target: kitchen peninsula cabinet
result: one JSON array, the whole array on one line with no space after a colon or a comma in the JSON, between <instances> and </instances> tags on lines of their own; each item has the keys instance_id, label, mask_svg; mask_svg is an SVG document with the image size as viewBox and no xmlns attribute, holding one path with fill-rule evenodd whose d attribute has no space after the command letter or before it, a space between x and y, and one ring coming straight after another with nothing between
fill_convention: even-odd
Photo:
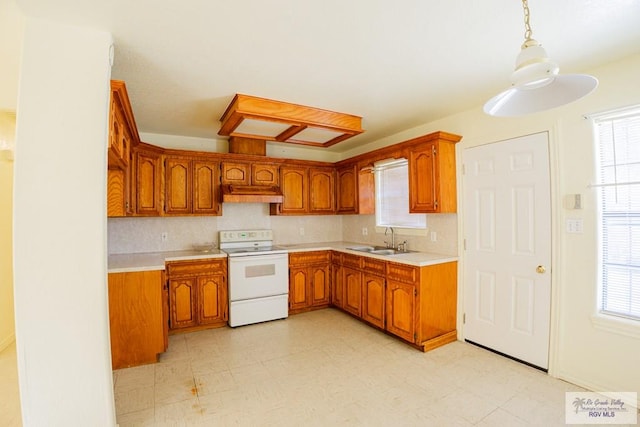
<instances>
[{"instance_id":1,"label":"kitchen peninsula cabinet","mask_svg":"<svg viewBox=\"0 0 640 427\"><path fill-rule=\"evenodd\" d=\"M314 309L328 307L330 300L330 251L312 251L308 252L293 253L289 254L289 269L290 273L289 288L289 314L293 314Z\"/></svg>"},{"instance_id":2,"label":"kitchen peninsula cabinet","mask_svg":"<svg viewBox=\"0 0 640 427\"><path fill-rule=\"evenodd\" d=\"M156 362L158 354L164 352L167 347L167 340L165 324L166 314L166 306L163 299L164 289L163 270L148 271L117 273L108 273L108 280L109 315L112 364L113 369L117 369Z\"/></svg>"},{"instance_id":3,"label":"kitchen peninsula cabinet","mask_svg":"<svg viewBox=\"0 0 640 427\"><path fill-rule=\"evenodd\" d=\"M393 262L387 262L386 320L386 330L406 340L424 351L429 350L453 341L457 340L456 321L457 293L457 262L450 262L420 267L415 267Z\"/></svg>"},{"instance_id":4,"label":"kitchen peninsula cabinet","mask_svg":"<svg viewBox=\"0 0 640 427\"><path fill-rule=\"evenodd\" d=\"M409 149L409 212L414 213L455 213L457 209L455 143L459 141L460 137L442 132L437 132L438 138L421 144Z\"/></svg>"},{"instance_id":5,"label":"kitchen peninsula cabinet","mask_svg":"<svg viewBox=\"0 0 640 427\"><path fill-rule=\"evenodd\" d=\"M219 188L219 162L209 161L205 158L188 158L170 155L166 157L164 166L165 174L165 206L164 211L166 215L220 215Z\"/></svg>"},{"instance_id":6,"label":"kitchen peninsula cabinet","mask_svg":"<svg viewBox=\"0 0 640 427\"><path fill-rule=\"evenodd\" d=\"M456 321L457 299L457 262L453 261L430 265L420 267L367 256L362 256L334 251L332 255L332 289L331 304L376 327L400 338L423 351L427 351L457 339Z\"/></svg>"},{"instance_id":7,"label":"kitchen peninsula cabinet","mask_svg":"<svg viewBox=\"0 0 640 427\"><path fill-rule=\"evenodd\" d=\"M202 329L209 327L215 327L224 326L228 320L227 281L227 259L207 259L205 260L175 261L167 263L169 291L169 327L172 332Z\"/></svg>"}]
</instances>

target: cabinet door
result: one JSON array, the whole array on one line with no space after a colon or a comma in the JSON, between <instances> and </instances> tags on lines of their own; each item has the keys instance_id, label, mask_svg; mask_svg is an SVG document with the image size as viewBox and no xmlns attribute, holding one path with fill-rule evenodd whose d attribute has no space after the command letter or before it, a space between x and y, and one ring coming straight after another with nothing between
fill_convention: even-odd
<instances>
[{"instance_id":1,"label":"cabinet door","mask_svg":"<svg viewBox=\"0 0 640 427\"><path fill-rule=\"evenodd\" d=\"M329 305L330 293L330 268L327 264L323 266L314 266L309 268L311 277L310 296L310 305L313 306Z\"/></svg>"},{"instance_id":2,"label":"cabinet door","mask_svg":"<svg viewBox=\"0 0 640 427\"><path fill-rule=\"evenodd\" d=\"M343 308L344 293L342 273L342 267L338 264L332 264L331 269L331 302L334 306L339 308Z\"/></svg>"},{"instance_id":3,"label":"cabinet door","mask_svg":"<svg viewBox=\"0 0 640 427\"><path fill-rule=\"evenodd\" d=\"M170 287L170 329L176 329L197 326L196 291L197 285L195 277L187 278L171 279L169 283Z\"/></svg>"},{"instance_id":4,"label":"cabinet door","mask_svg":"<svg viewBox=\"0 0 640 427\"><path fill-rule=\"evenodd\" d=\"M277 186L279 182L279 166L276 164L268 164L254 163L251 168L251 185Z\"/></svg>"},{"instance_id":5,"label":"cabinet door","mask_svg":"<svg viewBox=\"0 0 640 427\"><path fill-rule=\"evenodd\" d=\"M438 200L436 181L436 148L435 143L424 144L420 149L415 149L410 152L409 165L409 204L411 213L420 213L437 212Z\"/></svg>"},{"instance_id":6,"label":"cabinet door","mask_svg":"<svg viewBox=\"0 0 640 427\"><path fill-rule=\"evenodd\" d=\"M364 272L362 282L362 318L366 321L381 328L384 328L385 301L385 278L365 273Z\"/></svg>"},{"instance_id":7,"label":"cabinet door","mask_svg":"<svg viewBox=\"0 0 640 427\"><path fill-rule=\"evenodd\" d=\"M304 267L298 267L294 268L290 268L289 291L289 309L292 310L303 309L309 306L308 295L308 291L311 280L308 273L308 268Z\"/></svg>"},{"instance_id":8,"label":"cabinet door","mask_svg":"<svg viewBox=\"0 0 640 427\"><path fill-rule=\"evenodd\" d=\"M250 174L251 166L251 163L231 162L223 162L221 169L222 178L221 180L222 184L250 185L251 176Z\"/></svg>"},{"instance_id":9,"label":"cabinet door","mask_svg":"<svg viewBox=\"0 0 640 427\"><path fill-rule=\"evenodd\" d=\"M218 168L219 166L217 162L199 161L193 161L193 201L192 212L195 214L201 214L216 215L220 214L218 175Z\"/></svg>"},{"instance_id":10,"label":"cabinet door","mask_svg":"<svg viewBox=\"0 0 640 427\"><path fill-rule=\"evenodd\" d=\"M415 314L416 306L415 285L407 284L390 280L387 282L386 301L386 330L410 342L415 342L416 338L415 333Z\"/></svg>"},{"instance_id":11,"label":"cabinet door","mask_svg":"<svg viewBox=\"0 0 640 427\"><path fill-rule=\"evenodd\" d=\"M135 210L136 215L160 216L162 212L161 197L162 163L162 158L161 154L153 151L140 150L135 153L135 199L136 203Z\"/></svg>"},{"instance_id":12,"label":"cabinet door","mask_svg":"<svg viewBox=\"0 0 640 427\"><path fill-rule=\"evenodd\" d=\"M197 296L198 314L198 324L210 324L223 322L227 320L226 285L224 275L208 275L206 276L199 276L197 279L198 292Z\"/></svg>"},{"instance_id":13,"label":"cabinet door","mask_svg":"<svg viewBox=\"0 0 640 427\"><path fill-rule=\"evenodd\" d=\"M109 169L107 179L107 217L122 217L126 215L126 211L125 190L126 186L125 181L125 171L121 169Z\"/></svg>"},{"instance_id":14,"label":"cabinet door","mask_svg":"<svg viewBox=\"0 0 640 427\"><path fill-rule=\"evenodd\" d=\"M168 157L165 162L165 214L173 214L182 215L191 213L192 199L191 167L190 160L186 159Z\"/></svg>"},{"instance_id":15,"label":"cabinet door","mask_svg":"<svg viewBox=\"0 0 640 427\"><path fill-rule=\"evenodd\" d=\"M165 352L168 347L168 334L170 318L169 297L169 285L164 272L162 272L162 310L163 332L163 342Z\"/></svg>"},{"instance_id":16,"label":"cabinet door","mask_svg":"<svg viewBox=\"0 0 640 427\"><path fill-rule=\"evenodd\" d=\"M108 286L110 337L113 369L116 369L148 363L157 362L157 355L165 350L164 341L162 293L163 292L162 271L154 271L115 273L108 274Z\"/></svg>"},{"instance_id":17,"label":"cabinet door","mask_svg":"<svg viewBox=\"0 0 640 427\"><path fill-rule=\"evenodd\" d=\"M343 308L347 311L359 317L361 316L361 286L362 276L361 272L347 267L343 267L343 277L344 295Z\"/></svg>"},{"instance_id":18,"label":"cabinet door","mask_svg":"<svg viewBox=\"0 0 640 427\"><path fill-rule=\"evenodd\" d=\"M335 205L334 188L335 184L334 177L334 173L333 169L321 169L311 168L309 171L309 212L314 213L321 214L325 213L330 214L335 212Z\"/></svg>"},{"instance_id":19,"label":"cabinet door","mask_svg":"<svg viewBox=\"0 0 640 427\"><path fill-rule=\"evenodd\" d=\"M291 166L281 166L281 189L283 193L283 202L280 208L280 213L285 214L304 214L308 212L308 195L309 191L308 176L308 168Z\"/></svg>"},{"instance_id":20,"label":"cabinet door","mask_svg":"<svg viewBox=\"0 0 640 427\"><path fill-rule=\"evenodd\" d=\"M358 213L358 193L357 180L356 165L337 170L337 187L336 191L337 207L337 212L341 214L353 214Z\"/></svg>"}]
</instances>

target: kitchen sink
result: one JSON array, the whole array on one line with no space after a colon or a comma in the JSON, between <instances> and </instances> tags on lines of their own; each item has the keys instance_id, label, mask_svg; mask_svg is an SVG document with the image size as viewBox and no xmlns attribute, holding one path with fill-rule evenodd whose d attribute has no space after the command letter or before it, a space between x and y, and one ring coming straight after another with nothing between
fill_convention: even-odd
<instances>
[{"instance_id":1,"label":"kitchen sink","mask_svg":"<svg viewBox=\"0 0 640 427\"><path fill-rule=\"evenodd\" d=\"M384 246L356 246L352 247L347 247L347 249L362 252L378 255L394 255L408 253L413 251L400 251L396 249L383 247Z\"/></svg>"}]
</instances>

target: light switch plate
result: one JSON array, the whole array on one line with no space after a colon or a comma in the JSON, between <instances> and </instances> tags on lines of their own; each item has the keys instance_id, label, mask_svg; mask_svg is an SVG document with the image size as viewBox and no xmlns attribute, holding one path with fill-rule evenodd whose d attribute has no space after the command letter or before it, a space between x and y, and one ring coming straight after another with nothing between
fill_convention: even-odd
<instances>
[{"instance_id":1,"label":"light switch plate","mask_svg":"<svg viewBox=\"0 0 640 427\"><path fill-rule=\"evenodd\" d=\"M583 220L581 219L567 219L566 222L566 229L567 233L583 234Z\"/></svg>"}]
</instances>

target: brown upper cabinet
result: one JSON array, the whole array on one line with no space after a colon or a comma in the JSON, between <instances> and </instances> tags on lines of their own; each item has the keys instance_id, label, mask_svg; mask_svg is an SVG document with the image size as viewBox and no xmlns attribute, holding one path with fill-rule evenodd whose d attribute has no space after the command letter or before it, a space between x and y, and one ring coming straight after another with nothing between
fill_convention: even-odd
<instances>
[{"instance_id":1,"label":"brown upper cabinet","mask_svg":"<svg viewBox=\"0 0 640 427\"><path fill-rule=\"evenodd\" d=\"M337 211L340 214L354 214L358 213L358 182L357 165L350 165L342 168L338 168L337 173L337 185L336 189Z\"/></svg>"},{"instance_id":2,"label":"brown upper cabinet","mask_svg":"<svg viewBox=\"0 0 640 427\"><path fill-rule=\"evenodd\" d=\"M169 215L219 215L221 210L219 199L219 162L209 161L203 158L186 158L175 156L167 156L165 160L165 205L164 214Z\"/></svg>"},{"instance_id":3,"label":"brown upper cabinet","mask_svg":"<svg viewBox=\"0 0 640 427\"><path fill-rule=\"evenodd\" d=\"M335 214L335 196L334 192L335 184L335 172L333 168L309 168L309 213L314 214Z\"/></svg>"},{"instance_id":4,"label":"brown upper cabinet","mask_svg":"<svg viewBox=\"0 0 640 427\"><path fill-rule=\"evenodd\" d=\"M409 201L411 213L455 213L457 209L455 143L459 141L460 137L439 132L439 138L418 145L410 149L409 154Z\"/></svg>"},{"instance_id":5,"label":"brown upper cabinet","mask_svg":"<svg viewBox=\"0 0 640 427\"><path fill-rule=\"evenodd\" d=\"M271 214L306 214L308 211L309 201L309 188L308 167L284 165L280 169L280 187L284 197L283 204L271 204Z\"/></svg>"},{"instance_id":6,"label":"brown upper cabinet","mask_svg":"<svg viewBox=\"0 0 640 427\"><path fill-rule=\"evenodd\" d=\"M111 89L109 123L108 150L107 202L107 216L112 217L131 215L135 212L131 197L132 191L131 162L131 153L133 148L139 141L137 130L130 106L124 82L118 81L111 81Z\"/></svg>"},{"instance_id":7,"label":"brown upper cabinet","mask_svg":"<svg viewBox=\"0 0 640 427\"><path fill-rule=\"evenodd\" d=\"M379 160L402 157L409 159L409 211L413 213L443 213L456 212L456 174L455 145L462 137L444 132L436 132L366 153L335 163L272 158L260 155L201 152L181 150L166 150L140 141L124 82L112 80L112 91L109 132L109 167L107 179L107 216L221 215L220 184L279 187L283 194L284 202L270 205L271 215L363 214L373 214L375 210L375 189L374 176L371 172L373 163Z\"/></svg>"},{"instance_id":8,"label":"brown upper cabinet","mask_svg":"<svg viewBox=\"0 0 640 427\"><path fill-rule=\"evenodd\" d=\"M335 169L331 167L301 166L288 164L280 166L280 188L283 194L283 204L271 204L271 215L335 214L336 210L335 193Z\"/></svg>"},{"instance_id":9,"label":"brown upper cabinet","mask_svg":"<svg viewBox=\"0 0 640 427\"><path fill-rule=\"evenodd\" d=\"M279 165L274 163L261 163L239 162L233 162L223 161L221 165L221 184L249 185L264 186L277 186L279 182Z\"/></svg>"},{"instance_id":10,"label":"brown upper cabinet","mask_svg":"<svg viewBox=\"0 0 640 427\"><path fill-rule=\"evenodd\" d=\"M163 213L162 202L162 151L155 147L141 143L134 151L134 184L132 188L133 198L135 201L135 215L144 216L159 216Z\"/></svg>"}]
</instances>

